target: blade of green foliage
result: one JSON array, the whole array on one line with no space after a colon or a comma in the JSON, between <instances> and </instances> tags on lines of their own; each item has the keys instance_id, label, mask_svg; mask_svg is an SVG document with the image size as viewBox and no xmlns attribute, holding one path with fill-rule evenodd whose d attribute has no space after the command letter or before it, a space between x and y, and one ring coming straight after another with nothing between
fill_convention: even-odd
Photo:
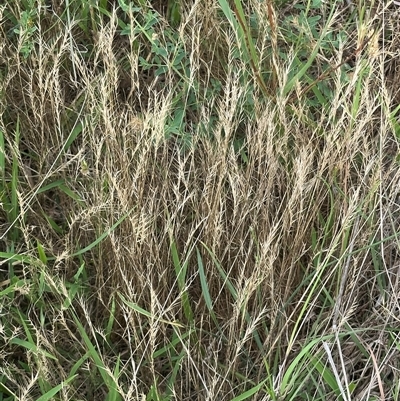
<instances>
[{"instance_id":1,"label":"blade of green foliage","mask_svg":"<svg viewBox=\"0 0 400 401\"><path fill-rule=\"evenodd\" d=\"M202 242L201 243L210 255L212 259L220 274L224 281L224 285L226 285L234 300L237 301L238 297L237 291L229 278L227 273L224 270L220 264L212 251ZM253 335L255 341L260 350L263 350L263 344L260 338L260 336L257 330L254 330ZM247 323L250 323L251 317L247 310L244 310L244 315Z\"/></svg>"},{"instance_id":2,"label":"blade of green foliage","mask_svg":"<svg viewBox=\"0 0 400 401\"><path fill-rule=\"evenodd\" d=\"M177 322L173 322L158 318L138 305L125 299L122 294L118 293L118 295L124 303L132 309L141 314L149 318L158 320L159 321L166 324L178 327L184 327L184 326Z\"/></svg>"},{"instance_id":3,"label":"blade of green foliage","mask_svg":"<svg viewBox=\"0 0 400 401\"><path fill-rule=\"evenodd\" d=\"M365 60L361 60L361 61L364 65L357 77L357 80L354 93L353 95L353 99L351 111L351 115L352 121L350 126L350 130L356 121L360 106L361 97L363 82L364 84L364 78L368 69L368 66L366 66L366 62Z\"/></svg>"},{"instance_id":4,"label":"blade of green foliage","mask_svg":"<svg viewBox=\"0 0 400 401\"><path fill-rule=\"evenodd\" d=\"M196 247L198 265L201 287L204 300L211 317L217 327L219 327L218 321L214 312L211 298L207 281L204 269L202 258L198 248Z\"/></svg>"},{"instance_id":5,"label":"blade of green foliage","mask_svg":"<svg viewBox=\"0 0 400 401\"><path fill-rule=\"evenodd\" d=\"M400 124L398 118L399 113L400 109L400 104L395 107L393 111L389 112L390 111L386 111L387 115L389 115L389 120L392 126L393 130L394 133L397 139L400 140ZM384 104L384 102L385 101L381 100L382 104ZM399 161L398 157L397 156L397 161Z\"/></svg>"},{"instance_id":6,"label":"blade of green foliage","mask_svg":"<svg viewBox=\"0 0 400 401\"><path fill-rule=\"evenodd\" d=\"M19 213L18 190L19 168L19 162L17 152L18 152L20 135L20 121L18 117L17 122L17 127L16 125L14 148L12 152L12 168L11 191L11 200L10 221L13 225L16 223ZM14 227L11 232L11 238L13 242L18 240L18 230Z\"/></svg>"},{"instance_id":7,"label":"blade of green foliage","mask_svg":"<svg viewBox=\"0 0 400 401\"><path fill-rule=\"evenodd\" d=\"M0 258L12 262L19 262L28 264L34 266L40 266L40 262L37 260L31 257L26 255L22 255L9 252L0 252Z\"/></svg>"},{"instance_id":8,"label":"blade of green foliage","mask_svg":"<svg viewBox=\"0 0 400 401\"><path fill-rule=\"evenodd\" d=\"M245 35L241 28L233 13L227 0L218 0L220 6L226 17L236 32L241 32L241 36Z\"/></svg>"},{"instance_id":9,"label":"blade of green foliage","mask_svg":"<svg viewBox=\"0 0 400 401\"><path fill-rule=\"evenodd\" d=\"M76 123L69 135L63 147L63 152L66 153L69 149L72 144L76 139L82 132L83 130L83 126L82 122L76 122Z\"/></svg>"},{"instance_id":10,"label":"blade of green foliage","mask_svg":"<svg viewBox=\"0 0 400 401\"><path fill-rule=\"evenodd\" d=\"M63 233L63 229L49 216L44 212L42 212L43 215L49 225L56 233L61 234Z\"/></svg>"},{"instance_id":11,"label":"blade of green foliage","mask_svg":"<svg viewBox=\"0 0 400 401\"><path fill-rule=\"evenodd\" d=\"M175 336L171 341L169 344L154 352L152 356L154 360L155 359L159 358L159 357L164 355L172 349L173 349L184 339L190 336L192 332L191 328L190 330L183 334L179 336Z\"/></svg>"},{"instance_id":12,"label":"blade of green foliage","mask_svg":"<svg viewBox=\"0 0 400 401\"><path fill-rule=\"evenodd\" d=\"M39 189L38 188L37 194L43 193L54 188L58 188L62 185L64 184L65 180L61 179L50 183L44 186Z\"/></svg>"},{"instance_id":13,"label":"blade of green foliage","mask_svg":"<svg viewBox=\"0 0 400 401\"><path fill-rule=\"evenodd\" d=\"M79 195L78 195L67 186L64 179L60 179L50 183L44 186L37 190L37 194L43 193L52 189L57 188L59 189L72 199L83 205L84 205L84 203Z\"/></svg>"},{"instance_id":14,"label":"blade of green foliage","mask_svg":"<svg viewBox=\"0 0 400 401\"><path fill-rule=\"evenodd\" d=\"M173 364L173 368L171 374L169 375L167 387L165 393L163 400L173 400L174 392L173 390L175 385L176 379L181 368L182 362L187 355L186 348L184 347L178 355L174 348L172 351L172 355L170 356L170 360ZM174 336L182 341L182 336L177 336L174 328Z\"/></svg>"},{"instance_id":15,"label":"blade of green foliage","mask_svg":"<svg viewBox=\"0 0 400 401\"><path fill-rule=\"evenodd\" d=\"M171 243L171 249L172 257L178 284L179 289L181 293L182 304L185 316L188 322L193 322L193 312L191 308L190 303L189 295L186 289L186 276L188 265L188 257L182 266L179 258L178 251L176 245L173 240Z\"/></svg>"},{"instance_id":16,"label":"blade of green foliage","mask_svg":"<svg viewBox=\"0 0 400 401\"><path fill-rule=\"evenodd\" d=\"M37 240L37 249L39 258L43 263L45 266L47 263L47 256L45 252L44 248L40 242L41 241Z\"/></svg>"},{"instance_id":17,"label":"blade of green foliage","mask_svg":"<svg viewBox=\"0 0 400 401\"><path fill-rule=\"evenodd\" d=\"M106 401L117 401L122 400L122 398L118 391L116 382L116 378L110 376L96 348L92 343L83 326L77 317L74 312L71 312L79 332L89 352L91 357L95 363L98 370L102 378L104 383L108 387L109 392L106 398Z\"/></svg>"},{"instance_id":18,"label":"blade of green foliage","mask_svg":"<svg viewBox=\"0 0 400 401\"><path fill-rule=\"evenodd\" d=\"M14 401L18 399L17 395L12 392L3 382L3 380L7 380L6 376L4 375L0 375L0 401ZM5 395L11 396L6 398L5 398Z\"/></svg>"},{"instance_id":19,"label":"blade of green foliage","mask_svg":"<svg viewBox=\"0 0 400 401\"><path fill-rule=\"evenodd\" d=\"M0 291L0 297L10 294L15 292L20 288L27 285L28 284L26 280L18 280L2 291Z\"/></svg>"},{"instance_id":20,"label":"blade of green foliage","mask_svg":"<svg viewBox=\"0 0 400 401\"><path fill-rule=\"evenodd\" d=\"M67 309L71 306L73 301L75 297L78 293L80 288L80 284L78 283L68 284L68 295L65 299L63 303L63 309Z\"/></svg>"},{"instance_id":21,"label":"blade of green foliage","mask_svg":"<svg viewBox=\"0 0 400 401\"><path fill-rule=\"evenodd\" d=\"M131 209L129 212L124 215L111 227L103 233L103 234L90 244L84 248L70 255L72 257L78 256L83 254L91 250L100 243L114 231L129 215L134 209Z\"/></svg>"},{"instance_id":22,"label":"blade of green foliage","mask_svg":"<svg viewBox=\"0 0 400 401\"><path fill-rule=\"evenodd\" d=\"M266 378L265 380L260 383L257 385L238 396L237 396L230 400L232 401L241 401L247 399L257 393L265 384L267 380Z\"/></svg>"},{"instance_id":23,"label":"blade of green foliage","mask_svg":"<svg viewBox=\"0 0 400 401\"><path fill-rule=\"evenodd\" d=\"M318 359L314 357L310 354L307 355L307 356L309 360L314 367L319 373L323 379L328 385L335 393L337 397L341 397L341 393L340 389L337 384L335 376L327 366L322 364Z\"/></svg>"},{"instance_id":24,"label":"blade of green foliage","mask_svg":"<svg viewBox=\"0 0 400 401\"><path fill-rule=\"evenodd\" d=\"M204 247L210 255L221 276L224 280L224 284L227 286L229 291L234 299L235 300L237 300L238 295L236 290L232 283L231 282L228 276L216 258L213 252L202 242L201 242Z\"/></svg>"},{"instance_id":25,"label":"blade of green foliage","mask_svg":"<svg viewBox=\"0 0 400 401\"><path fill-rule=\"evenodd\" d=\"M297 381L297 376L301 373L303 364L304 364L303 359L310 355L310 350L314 347L320 342L333 339L333 335L327 335L320 338L315 339L311 341L306 345L303 348L290 364L286 370L285 374L283 376L280 386L280 394L285 394L290 388L294 386Z\"/></svg>"},{"instance_id":26,"label":"blade of green foliage","mask_svg":"<svg viewBox=\"0 0 400 401\"><path fill-rule=\"evenodd\" d=\"M62 382L58 385L49 391L45 394L38 398L37 401L49 401L54 399L53 397L65 386L70 382L75 379L78 375L75 375Z\"/></svg>"},{"instance_id":27,"label":"blade of green foliage","mask_svg":"<svg viewBox=\"0 0 400 401\"><path fill-rule=\"evenodd\" d=\"M20 319L20 322L24 329L26 334L27 340L23 340L16 337L10 341L13 342L17 345L21 346L33 352L35 364L39 366L41 362L38 358L38 354L40 353L44 355L53 360L57 360L57 358L45 351L41 349L36 345L36 341L33 334L31 332L32 322L19 310L15 310ZM38 378L39 386L43 394L49 391L51 387L49 383L44 376L39 376ZM27 366L29 372L31 370L31 366Z\"/></svg>"},{"instance_id":28,"label":"blade of green foliage","mask_svg":"<svg viewBox=\"0 0 400 401\"><path fill-rule=\"evenodd\" d=\"M0 179L1 181L0 186L0 190L3 185L4 176L5 172L5 147L4 134L2 130L0 128Z\"/></svg>"},{"instance_id":29,"label":"blade of green foliage","mask_svg":"<svg viewBox=\"0 0 400 401\"><path fill-rule=\"evenodd\" d=\"M115 320L115 315L116 307L115 298L113 295L111 305L110 316L108 320L105 334L106 336L107 341L111 342L111 336Z\"/></svg>"},{"instance_id":30,"label":"blade of green foliage","mask_svg":"<svg viewBox=\"0 0 400 401\"><path fill-rule=\"evenodd\" d=\"M330 23L326 23L321 33L319 38L312 51L306 63L302 67L286 84L283 90L283 95L286 96L294 87L301 79L306 73L314 61L317 56L322 43L325 39L326 34L329 28ZM332 17L334 11L333 7L331 14L328 18L328 22Z\"/></svg>"},{"instance_id":31,"label":"blade of green foliage","mask_svg":"<svg viewBox=\"0 0 400 401\"><path fill-rule=\"evenodd\" d=\"M240 25L245 47L246 48L250 58L254 64L255 67L258 67L258 57L249 28L246 24L246 19L242 5L240 0L233 0L239 17L242 23Z\"/></svg>"},{"instance_id":32,"label":"blade of green foliage","mask_svg":"<svg viewBox=\"0 0 400 401\"><path fill-rule=\"evenodd\" d=\"M240 0L234 0L234 4L236 15L232 10L227 0L218 0L219 4L227 19L230 23L236 35L242 50L242 55L245 55L244 62L251 65L250 67L260 87L265 94L267 94L267 87L262 76L259 71L259 59L250 30L247 24L247 22L242 5Z\"/></svg>"},{"instance_id":33,"label":"blade of green foliage","mask_svg":"<svg viewBox=\"0 0 400 401\"><path fill-rule=\"evenodd\" d=\"M79 195L78 195L67 186L63 184L59 186L59 189L72 199L79 203L79 204L84 205L84 202Z\"/></svg>"},{"instance_id":34,"label":"blade of green foliage","mask_svg":"<svg viewBox=\"0 0 400 401\"><path fill-rule=\"evenodd\" d=\"M270 367L267 360L264 357L263 360L266 372L266 376L265 387L266 391L269 395L271 399L271 400L276 401L277 397L276 393L274 389L274 382ZM268 381L268 385L267 387L267 383Z\"/></svg>"},{"instance_id":35,"label":"blade of green foliage","mask_svg":"<svg viewBox=\"0 0 400 401\"><path fill-rule=\"evenodd\" d=\"M17 338L12 338L10 342L11 343L25 348L37 354L40 353L44 355L49 358L57 361L58 359L53 355L37 347L37 345L31 342L27 341Z\"/></svg>"}]
</instances>

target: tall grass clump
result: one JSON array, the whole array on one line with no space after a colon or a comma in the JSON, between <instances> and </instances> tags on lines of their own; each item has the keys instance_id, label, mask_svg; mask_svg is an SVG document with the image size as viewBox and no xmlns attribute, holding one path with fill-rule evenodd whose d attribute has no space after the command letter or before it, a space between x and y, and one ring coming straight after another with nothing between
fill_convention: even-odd
<instances>
[{"instance_id":1,"label":"tall grass clump","mask_svg":"<svg viewBox=\"0 0 400 401\"><path fill-rule=\"evenodd\" d=\"M263 400L398 400L400 391L399 270L400 173L399 160L399 6L383 1L324 1L288 2L284 0L124 1L73 1L11 0L0 6L0 400L8 400Z\"/></svg>"}]
</instances>

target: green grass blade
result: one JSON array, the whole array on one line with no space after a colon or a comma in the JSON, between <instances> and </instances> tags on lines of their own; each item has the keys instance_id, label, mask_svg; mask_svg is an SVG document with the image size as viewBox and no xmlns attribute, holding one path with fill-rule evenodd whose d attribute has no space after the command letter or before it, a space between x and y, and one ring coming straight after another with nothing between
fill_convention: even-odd
<instances>
[{"instance_id":1,"label":"green grass blade","mask_svg":"<svg viewBox=\"0 0 400 401\"><path fill-rule=\"evenodd\" d=\"M231 401L241 401L247 399L255 394L263 387L266 382L267 379L266 379L260 383L252 388L248 390L242 394L238 396L233 398Z\"/></svg>"},{"instance_id":2,"label":"green grass blade","mask_svg":"<svg viewBox=\"0 0 400 401\"><path fill-rule=\"evenodd\" d=\"M196 248L198 265L200 279L203 297L205 301L207 308L209 311L211 317L218 328L219 326L218 321L214 312L211 298L207 281L205 274L202 258L198 248Z\"/></svg>"},{"instance_id":3,"label":"green grass blade","mask_svg":"<svg viewBox=\"0 0 400 401\"><path fill-rule=\"evenodd\" d=\"M235 301L237 301L238 297L237 291L228 276L228 275L222 267L212 251L202 242L201 243L210 255L212 259L220 274L224 281L224 285L226 285L232 296ZM256 329L252 334L257 345L260 350L264 349L263 348L263 344L261 340L260 335ZM247 310L243 311L247 323L251 322L251 317Z\"/></svg>"},{"instance_id":4,"label":"green grass blade","mask_svg":"<svg viewBox=\"0 0 400 401\"><path fill-rule=\"evenodd\" d=\"M186 355L186 351L187 350L183 349L174 361L174 366L172 370L171 374L168 380L168 384L165 397L164 400L173 399L173 390L179 371L181 368L182 361L183 361Z\"/></svg>"},{"instance_id":5,"label":"green grass blade","mask_svg":"<svg viewBox=\"0 0 400 401\"><path fill-rule=\"evenodd\" d=\"M66 153L69 149L72 144L76 139L82 132L83 128L83 124L81 122L77 122L79 123L76 123L66 141L63 147L63 152Z\"/></svg>"},{"instance_id":6,"label":"green grass blade","mask_svg":"<svg viewBox=\"0 0 400 401\"><path fill-rule=\"evenodd\" d=\"M90 244L84 248L72 254L71 257L73 257L81 255L91 250L100 243L124 221L129 215L133 210L133 209L127 213L123 216L110 228L103 233L103 234Z\"/></svg>"},{"instance_id":7,"label":"green grass blade","mask_svg":"<svg viewBox=\"0 0 400 401\"><path fill-rule=\"evenodd\" d=\"M5 147L4 134L2 130L0 128L0 179L3 181L5 172ZM1 181L1 187L3 184L3 182L2 183Z\"/></svg>"},{"instance_id":8,"label":"green grass blade","mask_svg":"<svg viewBox=\"0 0 400 401\"><path fill-rule=\"evenodd\" d=\"M318 359L309 354L308 358L314 367L318 372L331 389L334 391L337 397L340 397L341 393L341 392L338 386L334 375L327 366L323 365Z\"/></svg>"},{"instance_id":9,"label":"green grass blade","mask_svg":"<svg viewBox=\"0 0 400 401\"><path fill-rule=\"evenodd\" d=\"M79 369L82 365L90 356L90 352L88 351L75 363L71 369L69 376L71 377L75 376Z\"/></svg>"},{"instance_id":10,"label":"green grass blade","mask_svg":"<svg viewBox=\"0 0 400 401\"><path fill-rule=\"evenodd\" d=\"M176 347L182 340L186 338L190 335L192 334L192 330L189 330L189 331L178 337L173 338L171 342L167 345L158 350L153 353L152 358L155 359L165 354Z\"/></svg>"},{"instance_id":11,"label":"green grass blade","mask_svg":"<svg viewBox=\"0 0 400 401\"><path fill-rule=\"evenodd\" d=\"M235 33L241 32L241 36L242 35L244 34L241 28L232 11L227 0L218 0L220 6L226 17L234 29Z\"/></svg>"},{"instance_id":12,"label":"green grass blade","mask_svg":"<svg viewBox=\"0 0 400 401\"><path fill-rule=\"evenodd\" d=\"M116 307L115 298L113 295L112 300L110 314L110 316L107 323L106 332L106 337L107 341L111 342L111 336L115 320L115 315Z\"/></svg>"},{"instance_id":13,"label":"green grass blade","mask_svg":"<svg viewBox=\"0 0 400 401\"><path fill-rule=\"evenodd\" d=\"M54 188L59 188L63 183L64 185L65 180L61 179L59 180L57 180L40 188L37 192L37 194L43 193Z\"/></svg>"},{"instance_id":14,"label":"green grass blade","mask_svg":"<svg viewBox=\"0 0 400 401\"><path fill-rule=\"evenodd\" d=\"M104 383L107 387L109 391L113 396L112 401L118 401L123 399L118 392L116 383L114 378L110 376L98 352L92 343L83 326L73 311L72 316L79 332L89 352L91 357L95 363L98 370L102 378Z\"/></svg>"},{"instance_id":15,"label":"green grass blade","mask_svg":"<svg viewBox=\"0 0 400 401\"><path fill-rule=\"evenodd\" d=\"M13 344L20 346L29 350L35 353L35 354L39 354L39 353L44 355L47 357L56 361L58 360L55 356L37 347L37 345L31 342L17 338L13 338L10 342Z\"/></svg>"},{"instance_id":16,"label":"green grass blade","mask_svg":"<svg viewBox=\"0 0 400 401\"><path fill-rule=\"evenodd\" d=\"M72 199L78 202L79 204L84 205L84 202L80 196L78 195L68 187L65 185L63 184L59 186L60 190L64 192L64 193Z\"/></svg>"},{"instance_id":17,"label":"green grass blade","mask_svg":"<svg viewBox=\"0 0 400 401\"><path fill-rule=\"evenodd\" d=\"M188 293L186 289L186 276L188 265L188 257L182 266L180 261L176 245L174 241L171 241L171 252L179 289L181 293L181 299L182 305L184 312L184 314L188 322L193 322L193 312L190 305L190 301Z\"/></svg>"},{"instance_id":18,"label":"green grass blade","mask_svg":"<svg viewBox=\"0 0 400 401\"><path fill-rule=\"evenodd\" d=\"M16 130L15 135L15 147L12 152L13 156L12 157L12 168L11 191L11 201L10 220L14 225L19 215L18 189L19 162L17 153L19 148L20 126L19 117L18 117ZM13 241L16 241L18 237L18 230L14 226L11 236Z\"/></svg>"},{"instance_id":19,"label":"green grass blade","mask_svg":"<svg viewBox=\"0 0 400 401\"><path fill-rule=\"evenodd\" d=\"M26 280L18 280L8 287L2 291L0 291L0 297L16 292L19 289L17 288L21 288L27 284Z\"/></svg>"},{"instance_id":20,"label":"green grass blade","mask_svg":"<svg viewBox=\"0 0 400 401\"><path fill-rule=\"evenodd\" d=\"M303 66L286 84L283 90L283 95L286 96L301 79L306 73L314 61L317 56L322 43L325 39L326 34L329 28L330 24L326 23L321 33L319 38L312 51L307 61ZM330 20L331 16L327 18ZM334 12L332 9L332 13Z\"/></svg>"},{"instance_id":21,"label":"green grass blade","mask_svg":"<svg viewBox=\"0 0 400 401\"><path fill-rule=\"evenodd\" d=\"M320 342L327 340L332 339L333 335L329 335L319 338L315 339L311 341L306 345L304 347L291 363L287 369L282 379L280 386L280 394L285 394L288 388L292 386L296 383L296 379L302 366L301 362L305 357L310 355L310 350ZM298 371L295 370L298 369Z\"/></svg>"},{"instance_id":22,"label":"green grass blade","mask_svg":"<svg viewBox=\"0 0 400 401\"><path fill-rule=\"evenodd\" d=\"M37 249L39 258L43 263L45 266L47 263L47 256L45 252L44 248L40 242L41 241L37 240Z\"/></svg>"},{"instance_id":23,"label":"green grass blade","mask_svg":"<svg viewBox=\"0 0 400 401\"><path fill-rule=\"evenodd\" d=\"M218 270L226 285L234 300L236 301L238 296L237 292L235 288L231 282L227 274L221 266L214 254L203 242L201 242L204 247L207 251L213 260L214 263Z\"/></svg>"},{"instance_id":24,"label":"green grass blade","mask_svg":"<svg viewBox=\"0 0 400 401\"><path fill-rule=\"evenodd\" d=\"M22 255L10 252L0 252L0 259L5 259L6 261L15 262L19 262L28 264L34 266L40 266L41 264L39 261L31 257L26 255Z\"/></svg>"},{"instance_id":25,"label":"green grass blade","mask_svg":"<svg viewBox=\"0 0 400 401\"><path fill-rule=\"evenodd\" d=\"M185 327L179 323L175 322L173 322L158 318L138 305L125 299L122 295L122 294L118 293L119 298L120 297L124 304L125 304L129 307L142 315L143 315L151 319L155 319L158 320L163 323L174 326L179 327Z\"/></svg>"},{"instance_id":26,"label":"green grass blade","mask_svg":"<svg viewBox=\"0 0 400 401\"><path fill-rule=\"evenodd\" d=\"M77 377L79 375L74 375L61 383L49 391L45 394L38 398L37 401L48 401L52 400L55 395L66 385Z\"/></svg>"}]
</instances>

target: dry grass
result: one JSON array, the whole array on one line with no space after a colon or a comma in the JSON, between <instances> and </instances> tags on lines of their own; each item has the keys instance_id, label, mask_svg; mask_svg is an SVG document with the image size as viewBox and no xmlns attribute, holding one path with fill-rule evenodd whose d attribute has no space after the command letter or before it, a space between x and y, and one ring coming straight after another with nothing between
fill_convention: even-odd
<instances>
[{"instance_id":1,"label":"dry grass","mask_svg":"<svg viewBox=\"0 0 400 401\"><path fill-rule=\"evenodd\" d=\"M285 29L289 16L299 17L301 10L286 5L264 7L252 0L243 10L247 17L253 12L262 22L252 37L260 58L270 71L259 77L250 54L238 51L237 32L231 28L217 0L189 3L177 11L180 20L173 25L170 6L143 5L141 11L121 12L108 3L109 16L90 6L56 4L47 8L34 2L25 28L36 26L36 32L13 32L28 3L13 1L1 6L0 75L1 193L0 348L0 396L2 400L189 400L311 400L397 400L399 392L399 199L398 44L396 7L382 2L356 7L355 18L341 4L308 10L307 19L322 14L327 36L347 26L349 33L345 43L320 50L305 74L290 82L307 62L318 42L306 26L303 35L293 28L297 41ZM121 23L135 17L143 26L154 17L154 24L143 33L138 29L129 36L121 35ZM170 68L157 76L162 59L154 57L154 48L170 42ZM158 65L145 69L143 59ZM184 51L183 62L173 62Z\"/></svg>"}]
</instances>

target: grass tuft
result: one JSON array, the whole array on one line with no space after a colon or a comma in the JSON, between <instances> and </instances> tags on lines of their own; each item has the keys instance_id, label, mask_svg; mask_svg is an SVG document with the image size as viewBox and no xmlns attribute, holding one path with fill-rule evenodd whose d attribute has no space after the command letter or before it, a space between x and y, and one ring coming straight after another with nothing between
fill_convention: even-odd
<instances>
[{"instance_id":1,"label":"grass tuft","mask_svg":"<svg viewBox=\"0 0 400 401\"><path fill-rule=\"evenodd\" d=\"M400 219L399 174L399 9L396 3L310 0L306 2L218 0L190 1L56 1L10 0L0 10L0 400L188 400L398 400L400 391L399 364L399 223Z\"/></svg>"}]
</instances>

